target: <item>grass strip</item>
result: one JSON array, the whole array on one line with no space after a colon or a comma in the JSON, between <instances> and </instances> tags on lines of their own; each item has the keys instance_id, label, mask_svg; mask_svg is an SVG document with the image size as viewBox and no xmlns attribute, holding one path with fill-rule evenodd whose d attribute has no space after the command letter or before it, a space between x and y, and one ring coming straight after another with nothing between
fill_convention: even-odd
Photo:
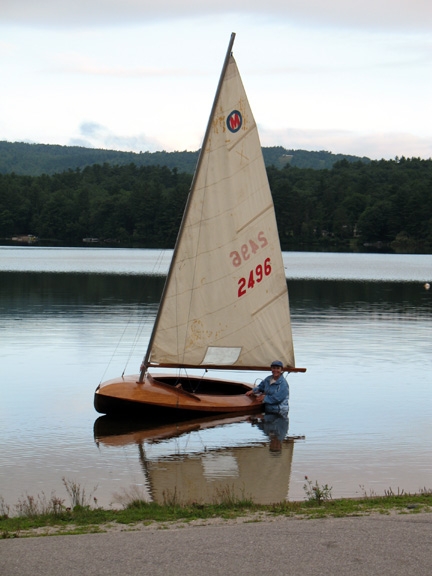
<instances>
[{"instance_id":1,"label":"grass strip","mask_svg":"<svg viewBox=\"0 0 432 576\"><path fill-rule=\"evenodd\" d=\"M407 494L366 497L357 499L331 499L320 502L309 500L302 502L283 502L270 505L258 505L249 500L230 501L216 504L158 504L135 500L120 510L96 508L78 505L71 509L59 509L54 512L30 514L10 517L6 514L0 517L0 538L8 538L60 534L77 534L107 531L114 526L126 530L138 529L138 526L154 525L161 528L167 527L167 523L205 521L217 519L225 520L240 519L244 521L259 521L270 517L281 516L308 518L341 517L367 515L374 513L388 514L393 513L415 513L432 511L432 492L412 495Z\"/></svg>"}]
</instances>

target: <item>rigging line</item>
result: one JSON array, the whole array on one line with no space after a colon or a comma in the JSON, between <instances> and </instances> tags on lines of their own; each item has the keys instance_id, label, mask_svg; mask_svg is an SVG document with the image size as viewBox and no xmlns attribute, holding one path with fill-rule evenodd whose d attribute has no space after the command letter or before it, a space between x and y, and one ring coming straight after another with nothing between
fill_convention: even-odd
<instances>
[{"instance_id":1,"label":"rigging line","mask_svg":"<svg viewBox=\"0 0 432 576\"><path fill-rule=\"evenodd\" d=\"M107 366L106 366L101 378L100 383L104 380L105 376L106 373L111 364L111 363L119 348L123 338L130 323L130 319L125 326L121 335L114 349L108 362Z\"/></svg>"},{"instance_id":2,"label":"rigging line","mask_svg":"<svg viewBox=\"0 0 432 576\"><path fill-rule=\"evenodd\" d=\"M166 249L161 249L159 252L154 265L151 275L162 276L166 276L166 270L162 275L161 270L165 255L167 251ZM136 340L139 340L142 334L142 332L149 320L148 308L143 311L141 317L142 319L139 331L137 331L137 335Z\"/></svg>"},{"instance_id":3,"label":"rigging line","mask_svg":"<svg viewBox=\"0 0 432 576\"><path fill-rule=\"evenodd\" d=\"M146 327L150 322L149 306L143 306L143 310L138 324L132 344L130 348L128 357L127 357L122 375L123 376L139 342ZM159 251L152 269L151 275L159 275L161 270L166 250L163 249ZM142 304L142 300L138 304Z\"/></svg>"},{"instance_id":4,"label":"rigging line","mask_svg":"<svg viewBox=\"0 0 432 576\"><path fill-rule=\"evenodd\" d=\"M125 462L123 469L128 471L130 476L134 479L136 478L135 466L131 466L131 459L129 456L129 448L126 446L121 446L121 452L122 458ZM113 464L112 459L107 457L108 452L105 446L98 440L96 440L97 449L102 460L107 467L110 472L113 468ZM125 496L127 496L126 490L124 490ZM135 481L135 485L139 483ZM116 496L116 494L113 495Z\"/></svg>"},{"instance_id":5,"label":"rigging line","mask_svg":"<svg viewBox=\"0 0 432 576\"><path fill-rule=\"evenodd\" d=\"M131 488L128 490L123 488L121 493L114 493L114 497L123 496L127 499L130 493L133 492L133 486L139 486L142 482L138 476L144 473L144 484L146 480L145 472L141 469L137 470L136 471L135 456L131 456L131 449L135 448L135 444L133 447L129 446L121 446L121 459L124 463L122 470L128 472L128 479L130 483Z\"/></svg>"},{"instance_id":6,"label":"rigging line","mask_svg":"<svg viewBox=\"0 0 432 576\"><path fill-rule=\"evenodd\" d=\"M148 309L143 312L142 318L138 325L137 329L135 333L134 339L130 348L128 357L127 358L125 366L125 370L131 359L132 355L133 355L138 344L146 327L150 322L149 314Z\"/></svg>"},{"instance_id":7,"label":"rigging line","mask_svg":"<svg viewBox=\"0 0 432 576\"><path fill-rule=\"evenodd\" d=\"M135 351L137 344L144 329L146 322L145 322L141 324L141 328L138 327L138 328L135 332L134 340L133 340L132 344L129 349L129 353L125 361L124 370L123 368L122 377L123 377L125 373L133 355Z\"/></svg>"},{"instance_id":8,"label":"rigging line","mask_svg":"<svg viewBox=\"0 0 432 576\"><path fill-rule=\"evenodd\" d=\"M127 321L121 334L104 370L100 380L99 385L105 378L105 376L114 358L117 354L120 346L131 323L132 317L132 312L130 312L128 321ZM159 251L150 273L152 275L158 275L160 272L162 266L164 254L167 251L164 249ZM130 350L129 355L126 361L122 375L123 376L127 367L129 363L137 342L142 333L145 324L141 323L142 327L140 332L138 336L135 336L135 344L132 346L133 350ZM148 313L147 315L147 321L148 319ZM141 302L138 302L139 305Z\"/></svg>"}]
</instances>

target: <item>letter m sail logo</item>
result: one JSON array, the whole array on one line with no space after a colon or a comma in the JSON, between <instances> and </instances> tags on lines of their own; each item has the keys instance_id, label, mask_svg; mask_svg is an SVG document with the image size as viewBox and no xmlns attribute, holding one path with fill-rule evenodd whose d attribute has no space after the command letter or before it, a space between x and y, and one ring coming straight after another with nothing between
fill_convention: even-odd
<instances>
[{"instance_id":1,"label":"letter m sail logo","mask_svg":"<svg viewBox=\"0 0 432 576\"><path fill-rule=\"evenodd\" d=\"M239 131L242 125L242 117L241 113L237 110L233 110L228 116L226 121L228 130L232 132L233 133L235 133Z\"/></svg>"}]
</instances>

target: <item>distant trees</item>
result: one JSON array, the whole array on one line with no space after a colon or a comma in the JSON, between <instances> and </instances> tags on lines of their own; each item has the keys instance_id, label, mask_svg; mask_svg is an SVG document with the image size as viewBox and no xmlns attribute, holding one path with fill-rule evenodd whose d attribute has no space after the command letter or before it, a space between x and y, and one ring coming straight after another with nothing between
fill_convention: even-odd
<instances>
[{"instance_id":1,"label":"distant trees","mask_svg":"<svg viewBox=\"0 0 432 576\"><path fill-rule=\"evenodd\" d=\"M402 158L389 161L357 162L339 161L329 170L314 170L289 167L279 170L271 167L268 171L270 185L273 192L282 244L285 250L294 245L314 243L357 246L382 243L399 250L432 250L432 160L410 159Z\"/></svg>"},{"instance_id":2,"label":"distant trees","mask_svg":"<svg viewBox=\"0 0 432 576\"><path fill-rule=\"evenodd\" d=\"M118 167L105 164L88 167L83 170L69 171L51 176L32 177L12 175L0 175L0 238L6 238L14 235L31 233L43 239L68 245L81 244L84 237L95 237L116 244L156 247L170 247L174 244L191 179L189 175L177 173L166 168L152 167L138 168L134 165Z\"/></svg>"},{"instance_id":3,"label":"distant trees","mask_svg":"<svg viewBox=\"0 0 432 576\"><path fill-rule=\"evenodd\" d=\"M432 252L432 160L402 158L389 161L349 162L344 158L330 169L317 170L290 166L268 168L268 176L274 200L282 248L286 250L302 247L313 249L333 246L337 249L357 249L365 244L383 244L397 250L422 251ZM103 163L50 175L30 176L0 173L0 239L20 234L33 234L42 239L64 245L81 245L83 238L92 237L113 244L148 247L170 247L174 245L192 178L188 173L162 166L114 165Z\"/></svg>"},{"instance_id":4,"label":"distant trees","mask_svg":"<svg viewBox=\"0 0 432 576\"><path fill-rule=\"evenodd\" d=\"M199 151L182 151L168 152L164 151L135 153L131 152L89 148L74 146L67 146L0 141L0 174L12 173L35 176L45 174L55 174L71 170L80 169L97 164L108 164L122 166L133 164L139 167L146 166L161 166L191 174L194 172L198 159ZM370 159L322 151L288 150L280 146L263 148L264 159L267 166L273 165L277 168L281 168L288 164L295 167L321 169L329 169L337 162L344 159L350 162L359 161L368 162Z\"/></svg>"}]
</instances>

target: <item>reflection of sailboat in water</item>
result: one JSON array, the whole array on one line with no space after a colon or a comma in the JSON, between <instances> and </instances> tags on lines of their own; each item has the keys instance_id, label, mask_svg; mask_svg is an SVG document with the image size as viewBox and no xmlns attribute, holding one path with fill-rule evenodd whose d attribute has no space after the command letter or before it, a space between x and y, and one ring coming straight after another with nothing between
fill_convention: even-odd
<instances>
[{"instance_id":1,"label":"reflection of sailboat in water","mask_svg":"<svg viewBox=\"0 0 432 576\"><path fill-rule=\"evenodd\" d=\"M211 503L225 498L250 499L263 505L287 500L293 453L294 441L300 437L287 437L288 419L279 416L269 415L252 416L243 415L234 417L206 418L176 423L159 424L154 426L115 420L111 420L105 416L96 420L94 427L95 440L99 447L123 447L130 444L136 444L149 492L148 500L163 503L175 497L176 501L182 503L196 502L201 503ZM191 436L196 432L200 435L199 447ZM233 427L228 440L229 426ZM266 437L256 431L261 429Z\"/></svg>"}]
</instances>

